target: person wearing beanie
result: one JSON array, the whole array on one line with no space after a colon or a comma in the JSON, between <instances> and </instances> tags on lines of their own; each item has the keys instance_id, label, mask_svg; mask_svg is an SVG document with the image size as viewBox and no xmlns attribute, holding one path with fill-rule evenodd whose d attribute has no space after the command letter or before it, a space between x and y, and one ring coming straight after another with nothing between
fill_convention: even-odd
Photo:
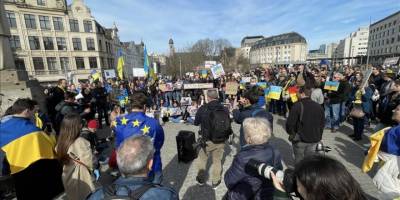
<instances>
[{"instance_id":1,"label":"person wearing beanie","mask_svg":"<svg viewBox=\"0 0 400 200\"><path fill-rule=\"evenodd\" d=\"M89 141L90 143L91 148L93 152L97 152L96 149L98 145L96 132L98 128L98 121L94 119L90 120L89 121L86 127L83 127L81 133L81 137L82 137Z\"/></svg>"}]
</instances>

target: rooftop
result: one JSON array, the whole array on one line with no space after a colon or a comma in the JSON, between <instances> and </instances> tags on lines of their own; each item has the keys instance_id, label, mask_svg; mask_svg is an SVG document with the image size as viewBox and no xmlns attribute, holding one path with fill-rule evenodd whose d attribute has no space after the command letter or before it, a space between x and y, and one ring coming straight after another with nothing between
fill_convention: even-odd
<instances>
[{"instance_id":1,"label":"rooftop","mask_svg":"<svg viewBox=\"0 0 400 200\"><path fill-rule=\"evenodd\" d=\"M265 38L256 42L252 47L252 49L256 49L264 47L271 46L286 44L297 43L307 43L306 39L303 36L296 32L288 32L290 33L286 33L278 35Z\"/></svg>"}]
</instances>

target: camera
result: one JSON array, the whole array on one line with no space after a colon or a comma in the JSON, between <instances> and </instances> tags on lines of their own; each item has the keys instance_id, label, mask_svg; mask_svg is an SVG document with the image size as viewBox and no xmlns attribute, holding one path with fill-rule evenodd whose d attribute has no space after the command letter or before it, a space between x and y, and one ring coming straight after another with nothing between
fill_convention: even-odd
<instances>
[{"instance_id":1,"label":"camera","mask_svg":"<svg viewBox=\"0 0 400 200\"><path fill-rule=\"evenodd\" d=\"M258 175L259 175L267 179L272 181L271 172L273 172L277 178L278 180L282 182L285 190L288 194L295 192L297 193L296 181L294 177L294 170L292 169L287 169L283 171L275 168L274 167L262 162L258 161L259 160L250 159L246 165L246 168L253 171L256 171Z\"/></svg>"}]
</instances>

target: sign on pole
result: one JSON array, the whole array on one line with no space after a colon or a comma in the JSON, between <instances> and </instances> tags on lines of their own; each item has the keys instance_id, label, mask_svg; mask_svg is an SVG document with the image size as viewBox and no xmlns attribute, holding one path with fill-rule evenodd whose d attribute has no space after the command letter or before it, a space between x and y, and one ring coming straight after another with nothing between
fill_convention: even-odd
<instances>
[{"instance_id":1,"label":"sign on pole","mask_svg":"<svg viewBox=\"0 0 400 200\"><path fill-rule=\"evenodd\" d=\"M116 74L114 69L107 69L109 70L104 70L104 75L106 79L111 79L116 77Z\"/></svg>"},{"instance_id":2,"label":"sign on pole","mask_svg":"<svg viewBox=\"0 0 400 200\"><path fill-rule=\"evenodd\" d=\"M211 71L213 75L214 78L218 78L223 75L225 75L225 74L222 64L218 64L216 65L215 65L211 67Z\"/></svg>"}]
</instances>

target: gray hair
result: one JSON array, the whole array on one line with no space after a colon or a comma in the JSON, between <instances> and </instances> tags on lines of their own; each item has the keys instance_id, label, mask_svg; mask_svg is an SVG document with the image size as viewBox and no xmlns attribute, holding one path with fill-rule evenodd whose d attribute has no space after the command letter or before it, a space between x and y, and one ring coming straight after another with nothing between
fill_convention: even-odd
<instances>
[{"instance_id":1,"label":"gray hair","mask_svg":"<svg viewBox=\"0 0 400 200\"><path fill-rule=\"evenodd\" d=\"M211 90L207 90L207 94L208 98L213 99L218 99L218 91L214 89L209 89Z\"/></svg>"},{"instance_id":2,"label":"gray hair","mask_svg":"<svg viewBox=\"0 0 400 200\"><path fill-rule=\"evenodd\" d=\"M126 175L134 175L142 173L145 169L148 162L153 158L154 150L153 144L150 137L146 136L139 134L141 135L134 135L128 138L122 143L118 149L117 154L117 163L121 174Z\"/></svg>"},{"instance_id":3,"label":"gray hair","mask_svg":"<svg viewBox=\"0 0 400 200\"><path fill-rule=\"evenodd\" d=\"M264 118L258 117L252 117L250 118L246 118L243 122L243 130L245 139L248 144L254 144L252 145L262 144L267 142L271 136L271 126L268 120Z\"/></svg>"}]
</instances>

